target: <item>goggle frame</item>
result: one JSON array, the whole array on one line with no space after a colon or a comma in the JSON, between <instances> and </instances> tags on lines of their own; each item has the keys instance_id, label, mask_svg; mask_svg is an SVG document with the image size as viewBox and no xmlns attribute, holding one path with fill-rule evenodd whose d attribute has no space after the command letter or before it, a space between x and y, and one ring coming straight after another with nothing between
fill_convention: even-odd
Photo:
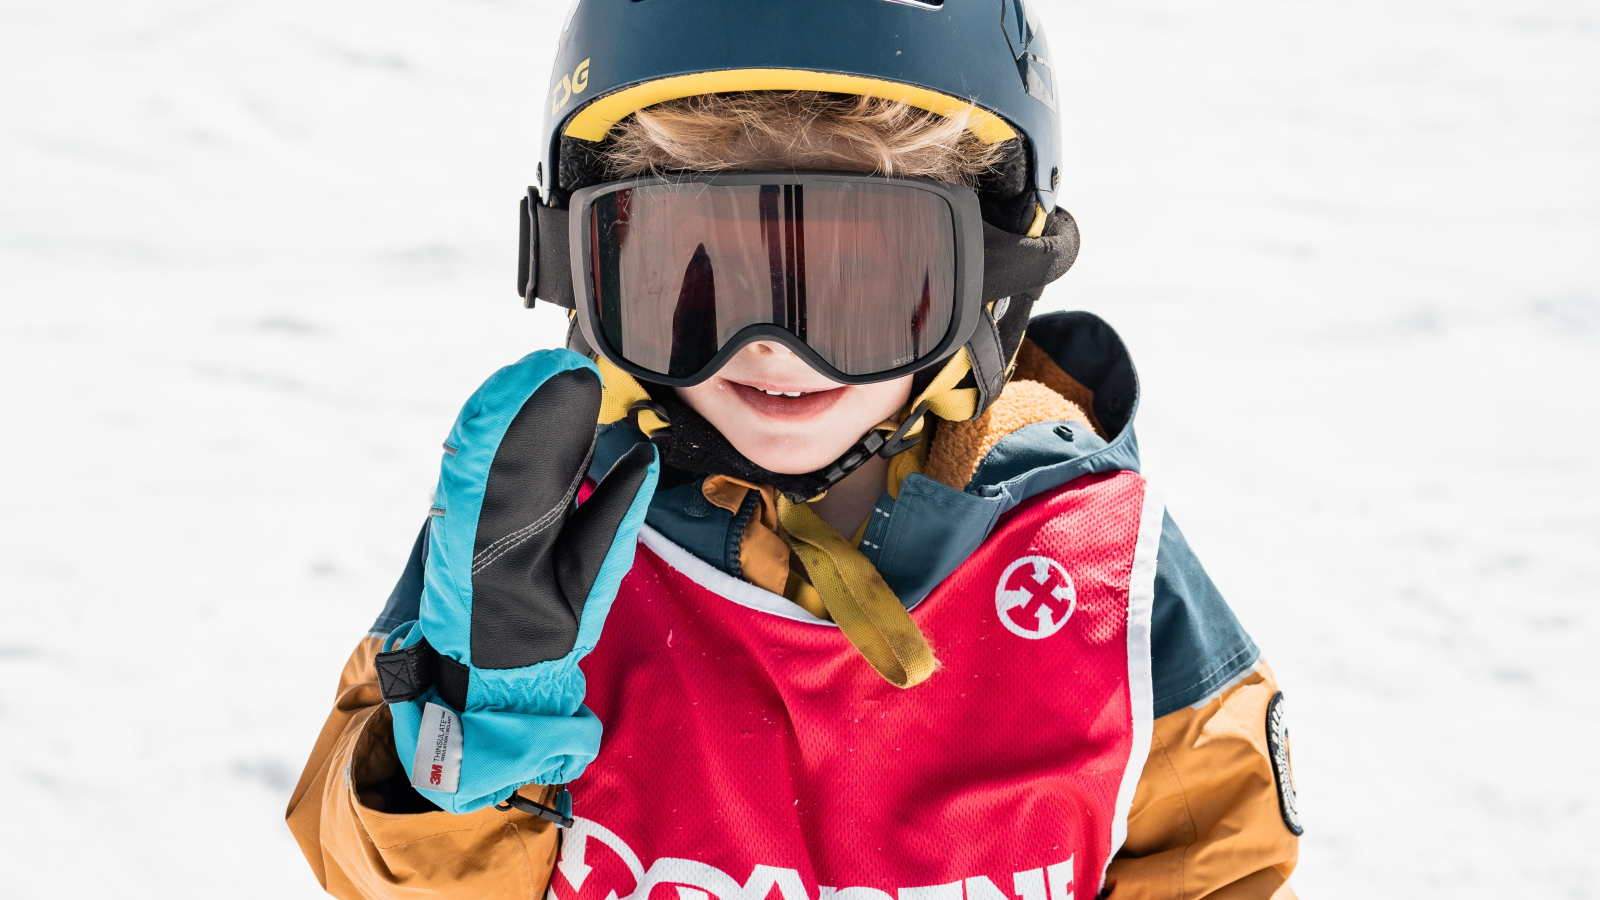
<instances>
[{"instance_id":1,"label":"goggle frame","mask_svg":"<svg viewBox=\"0 0 1600 900\"><path fill-rule=\"evenodd\" d=\"M939 364L955 355L969 340L981 320L984 266L983 220L977 194L971 188L920 178L829 172L742 172L734 173L643 176L593 185L574 192L568 200L568 231L576 317L585 342L615 366L642 381L674 387L689 387L706 381L744 347L759 340L783 344L823 376L844 385L868 384L899 378ZM843 183L896 184L935 194L945 201L952 215L954 254L952 321L940 341L921 358L882 372L853 375L841 372L791 331L769 322L749 325L732 335L700 369L688 376L669 376L633 363L609 343L599 325L601 314L591 258L592 250L588 232L592 208L598 198L620 191L645 186L699 184L711 186L778 186Z\"/></svg>"}]
</instances>

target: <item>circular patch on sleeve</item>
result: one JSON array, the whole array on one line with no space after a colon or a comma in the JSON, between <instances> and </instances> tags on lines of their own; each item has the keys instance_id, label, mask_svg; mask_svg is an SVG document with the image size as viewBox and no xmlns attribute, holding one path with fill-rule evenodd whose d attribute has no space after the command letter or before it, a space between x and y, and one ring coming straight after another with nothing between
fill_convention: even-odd
<instances>
[{"instance_id":1,"label":"circular patch on sleeve","mask_svg":"<svg viewBox=\"0 0 1600 900\"><path fill-rule=\"evenodd\" d=\"M1303 830L1298 810L1291 766L1288 731L1285 722L1283 707L1284 698L1281 690L1273 696L1268 705L1266 720L1266 732L1271 763L1277 788L1281 816L1288 830L1296 836L1303 835Z\"/></svg>"}]
</instances>

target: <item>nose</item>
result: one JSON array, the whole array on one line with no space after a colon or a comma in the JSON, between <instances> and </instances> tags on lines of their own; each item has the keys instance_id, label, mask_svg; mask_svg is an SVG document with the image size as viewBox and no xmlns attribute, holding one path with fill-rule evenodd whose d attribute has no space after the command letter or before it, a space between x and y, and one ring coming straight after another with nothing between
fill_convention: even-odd
<instances>
[{"instance_id":1,"label":"nose","mask_svg":"<svg viewBox=\"0 0 1600 900\"><path fill-rule=\"evenodd\" d=\"M757 354L795 356L794 352L788 347L780 342L768 341L755 341L750 346L754 349Z\"/></svg>"}]
</instances>

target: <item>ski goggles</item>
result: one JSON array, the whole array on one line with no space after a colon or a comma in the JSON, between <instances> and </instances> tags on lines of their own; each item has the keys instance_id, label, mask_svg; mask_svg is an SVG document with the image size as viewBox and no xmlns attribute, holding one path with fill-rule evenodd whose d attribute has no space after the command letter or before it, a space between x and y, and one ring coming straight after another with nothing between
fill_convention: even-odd
<instances>
[{"instance_id":1,"label":"ski goggles","mask_svg":"<svg viewBox=\"0 0 1600 900\"><path fill-rule=\"evenodd\" d=\"M827 378L848 385L898 378L953 355L968 340L979 321L983 283L983 228L977 195L967 188L917 179L841 174L739 174L632 179L580 189L569 198L569 236L578 323L587 342L625 372L655 383L686 387L707 379L744 346L757 341L781 342Z\"/></svg>"}]
</instances>

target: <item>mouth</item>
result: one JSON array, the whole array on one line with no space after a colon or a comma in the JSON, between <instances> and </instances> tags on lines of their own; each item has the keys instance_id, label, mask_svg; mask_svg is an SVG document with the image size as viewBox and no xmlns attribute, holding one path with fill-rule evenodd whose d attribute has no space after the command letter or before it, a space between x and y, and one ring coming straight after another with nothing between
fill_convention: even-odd
<instances>
[{"instance_id":1,"label":"mouth","mask_svg":"<svg viewBox=\"0 0 1600 900\"><path fill-rule=\"evenodd\" d=\"M787 421L805 421L822 415L844 396L846 385L817 390L794 389L793 385L769 384L748 384L727 379L728 384L743 403L754 411L769 418Z\"/></svg>"}]
</instances>

